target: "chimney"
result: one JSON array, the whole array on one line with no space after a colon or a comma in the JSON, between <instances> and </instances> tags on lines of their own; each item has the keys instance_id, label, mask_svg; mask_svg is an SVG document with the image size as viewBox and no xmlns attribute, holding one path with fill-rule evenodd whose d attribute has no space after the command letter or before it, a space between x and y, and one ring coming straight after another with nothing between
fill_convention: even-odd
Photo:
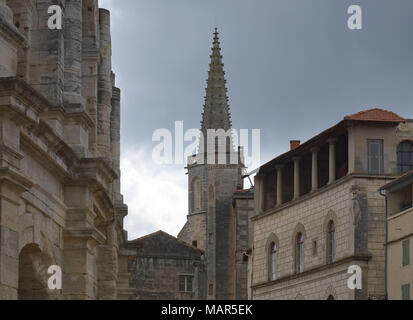
<instances>
[{"instance_id":1,"label":"chimney","mask_svg":"<svg viewBox=\"0 0 413 320\"><path fill-rule=\"evenodd\" d=\"M290 150L293 150L299 147L301 142L299 141L301 140L291 140L290 143Z\"/></svg>"}]
</instances>

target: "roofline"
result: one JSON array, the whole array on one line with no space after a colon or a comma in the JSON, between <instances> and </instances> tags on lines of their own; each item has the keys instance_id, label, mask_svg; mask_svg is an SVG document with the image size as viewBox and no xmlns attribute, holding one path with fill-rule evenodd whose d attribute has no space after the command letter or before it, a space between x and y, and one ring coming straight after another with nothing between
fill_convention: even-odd
<instances>
[{"instance_id":1,"label":"roofline","mask_svg":"<svg viewBox=\"0 0 413 320\"><path fill-rule=\"evenodd\" d=\"M278 164L282 164L286 160L295 156L296 155L300 154L307 149L311 149L319 140L327 138L331 133L339 131L339 129L346 129L348 123L354 120L343 120L335 125L323 131L319 134L311 138L296 148L280 155L266 163L259 168L259 173L265 172L268 168Z\"/></svg>"},{"instance_id":2,"label":"roofline","mask_svg":"<svg viewBox=\"0 0 413 320\"><path fill-rule=\"evenodd\" d=\"M191 245L180 239L168 233L161 230L154 232L136 239L128 241L129 244L133 244L145 239L149 238L158 234L163 234L173 238L182 244L192 249L197 250L203 253L205 253L205 251L201 249Z\"/></svg>"},{"instance_id":3,"label":"roofline","mask_svg":"<svg viewBox=\"0 0 413 320\"><path fill-rule=\"evenodd\" d=\"M258 168L258 175L263 172L265 173L269 168L274 166L278 164L282 164L287 160L301 154L306 151L310 151L312 147L316 146L320 140L325 140L329 138L333 138L332 133L340 133L340 130L346 130L351 124L356 123L372 124L373 123L377 124L398 125L406 120L397 121L393 121L365 120L357 120L349 119L345 118L339 122L335 125L323 131L317 135L311 138L296 148L292 150L286 152L280 155L266 163Z\"/></svg>"},{"instance_id":4,"label":"roofline","mask_svg":"<svg viewBox=\"0 0 413 320\"><path fill-rule=\"evenodd\" d=\"M386 184L379 189L379 191L386 191L390 192L399 190L403 188L411 183L413 183L413 170L404 174L392 181Z\"/></svg>"}]
</instances>

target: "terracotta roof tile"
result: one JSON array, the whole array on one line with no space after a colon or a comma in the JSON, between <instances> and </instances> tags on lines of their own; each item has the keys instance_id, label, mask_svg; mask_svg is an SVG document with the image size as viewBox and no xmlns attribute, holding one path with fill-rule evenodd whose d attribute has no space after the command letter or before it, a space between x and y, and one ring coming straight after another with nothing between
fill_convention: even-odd
<instances>
[{"instance_id":1,"label":"terracotta roof tile","mask_svg":"<svg viewBox=\"0 0 413 320\"><path fill-rule=\"evenodd\" d=\"M400 117L400 116L393 112L377 108L367 110L348 116L344 118L345 120L366 121L392 122L402 122L405 120L404 119Z\"/></svg>"}]
</instances>

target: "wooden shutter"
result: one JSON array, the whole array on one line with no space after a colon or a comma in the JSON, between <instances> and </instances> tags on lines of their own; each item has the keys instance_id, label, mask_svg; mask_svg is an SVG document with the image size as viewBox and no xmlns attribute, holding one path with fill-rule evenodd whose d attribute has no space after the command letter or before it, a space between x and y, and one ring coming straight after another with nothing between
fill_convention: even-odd
<instances>
[{"instance_id":1,"label":"wooden shutter","mask_svg":"<svg viewBox=\"0 0 413 320\"><path fill-rule=\"evenodd\" d=\"M368 173L371 174L382 174L383 168L383 144L382 140L368 140Z\"/></svg>"},{"instance_id":2,"label":"wooden shutter","mask_svg":"<svg viewBox=\"0 0 413 320\"><path fill-rule=\"evenodd\" d=\"M402 260L403 266L406 266L410 264L410 241L408 240L402 242L402 252L403 258Z\"/></svg>"},{"instance_id":3,"label":"wooden shutter","mask_svg":"<svg viewBox=\"0 0 413 320\"><path fill-rule=\"evenodd\" d=\"M410 284L407 284L402 286L402 300L410 300Z\"/></svg>"}]
</instances>

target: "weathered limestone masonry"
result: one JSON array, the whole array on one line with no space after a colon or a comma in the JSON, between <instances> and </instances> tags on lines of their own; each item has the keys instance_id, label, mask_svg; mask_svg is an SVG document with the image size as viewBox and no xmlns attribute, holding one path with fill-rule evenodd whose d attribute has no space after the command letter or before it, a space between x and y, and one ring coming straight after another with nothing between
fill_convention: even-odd
<instances>
[{"instance_id":1,"label":"weathered limestone masonry","mask_svg":"<svg viewBox=\"0 0 413 320\"><path fill-rule=\"evenodd\" d=\"M235 271L234 269L235 277L235 300L248 300L251 296L251 278L247 276L250 275L249 268L249 259L252 255L252 245L253 224L249 221L255 215L254 206L254 189L248 190L239 190L234 193L233 198L232 215L234 218L234 226L235 230L233 231L235 244Z\"/></svg>"},{"instance_id":2,"label":"weathered limestone masonry","mask_svg":"<svg viewBox=\"0 0 413 320\"><path fill-rule=\"evenodd\" d=\"M398 145L413 138L413 122L406 121L392 112L378 109L372 109L347 117L337 125L325 131L289 152L278 157L261 167L255 179L256 190L254 223L253 289L253 299L383 299L385 295L384 272L385 217L385 201L378 191L381 186L397 177L399 170ZM351 265L359 265L362 270L362 290L352 290L346 285L350 275L346 272Z\"/></svg>"},{"instance_id":3,"label":"weathered limestone masonry","mask_svg":"<svg viewBox=\"0 0 413 320\"><path fill-rule=\"evenodd\" d=\"M128 260L133 253L125 248L127 236L123 228L123 220L128 211L120 192L120 90L114 87L114 76L111 71L110 16L107 10L99 9L97 0L0 0L0 299L128 299L132 292L129 286ZM61 5L64 14L62 30L48 30L48 6ZM47 287L48 269L52 265L61 266L63 273L62 291L52 291Z\"/></svg>"},{"instance_id":4,"label":"weathered limestone masonry","mask_svg":"<svg viewBox=\"0 0 413 320\"><path fill-rule=\"evenodd\" d=\"M205 140L200 142L199 154L192 157L188 160L189 212L187 223L183 228L178 237L186 242L197 246L205 251L207 276L207 299L232 299L236 297L237 286L235 274L236 263L235 254L236 250L235 217L232 210L233 195L235 191L242 188L242 177L243 163L240 151L234 151L231 136L208 144L208 130L217 130L221 129L226 132L231 129L231 124L226 85L225 74L223 67L218 31L215 31L206 94L201 131ZM207 159L208 155L215 157L215 164L208 164ZM217 163L220 154L227 158L221 165ZM232 154L238 161L233 165L230 160Z\"/></svg>"},{"instance_id":5,"label":"weathered limestone masonry","mask_svg":"<svg viewBox=\"0 0 413 320\"><path fill-rule=\"evenodd\" d=\"M134 292L133 299L140 300L197 300L206 299L204 254L202 250L194 247L166 233L160 231L129 242L127 246L136 251L137 255L130 264L130 269L132 273L132 279L131 284L135 290Z\"/></svg>"}]
</instances>

